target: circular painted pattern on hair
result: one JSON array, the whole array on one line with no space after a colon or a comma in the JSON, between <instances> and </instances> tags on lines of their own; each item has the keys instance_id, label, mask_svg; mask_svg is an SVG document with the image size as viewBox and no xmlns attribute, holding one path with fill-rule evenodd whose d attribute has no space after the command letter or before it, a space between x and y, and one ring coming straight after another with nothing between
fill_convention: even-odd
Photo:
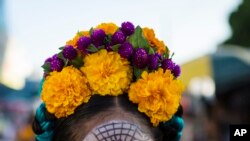
<instances>
[{"instance_id":1,"label":"circular painted pattern on hair","mask_svg":"<svg viewBox=\"0 0 250 141\"><path fill-rule=\"evenodd\" d=\"M87 135L83 140L84 141L152 141L152 139L150 136L150 134L145 132L142 128L135 124L127 121L114 120L100 125L96 127L90 132Z\"/></svg>"}]
</instances>

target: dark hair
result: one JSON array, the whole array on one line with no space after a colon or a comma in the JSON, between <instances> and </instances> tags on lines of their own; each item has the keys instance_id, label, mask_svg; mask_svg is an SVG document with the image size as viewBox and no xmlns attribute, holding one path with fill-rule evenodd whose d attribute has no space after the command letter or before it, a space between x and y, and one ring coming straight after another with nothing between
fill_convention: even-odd
<instances>
[{"instance_id":1,"label":"dark hair","mask_svg":"<svg viewBox=\"0 0 250 141\"><path fill-rule=\"evenodd\" d=\"M83 104L76 109L74 114L70 115L69 117L65 118L56 119L53 115L49 114L46 109L45 118L50 121L53 121L54 125L54 131L52 139L54 141L66 141L80 139L79 134L79 130L84 128L83 125L78 123L83 123L89 121L90 118L111 108L118 107L125 111L134 115L145 122L146 126L151 127L150 129L155 140L156 141L170 141L175 140L178 133L179 133L178 126L173 125L169 126L164 126L166 125L161 124L157 127L153 127L149 119L146 115L142 113L137 110L137 105L129 101L127 94L124 94L119 96L113 97L115 96L104 96L96 95L92 96L88 103ZM38 121L35 119L33 123L33 129L36 134L40 134L44 132L39 125ZM182 117L182 108L181 105L176 113L176 116Z\"/></svg>"}]
</instances>

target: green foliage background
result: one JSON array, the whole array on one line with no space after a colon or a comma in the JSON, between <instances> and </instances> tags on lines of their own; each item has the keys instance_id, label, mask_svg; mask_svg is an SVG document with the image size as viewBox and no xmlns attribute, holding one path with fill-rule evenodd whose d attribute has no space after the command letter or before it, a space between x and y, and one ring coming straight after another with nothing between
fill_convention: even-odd
<instances>
[{"instance_id":1,"label":"green foliage background","mask_svg":"<svg viewBox=\"0 0 250 141\"><path fill-rule=\"evenodd\" d=\"M250 48L250 0L243 0L241 5L238 8L238 9L233 12L232 13L229 18L229 23L231 27L232 33L231 37L224 42L224 44L232 44Z\"/></svg>"}]
</instances>

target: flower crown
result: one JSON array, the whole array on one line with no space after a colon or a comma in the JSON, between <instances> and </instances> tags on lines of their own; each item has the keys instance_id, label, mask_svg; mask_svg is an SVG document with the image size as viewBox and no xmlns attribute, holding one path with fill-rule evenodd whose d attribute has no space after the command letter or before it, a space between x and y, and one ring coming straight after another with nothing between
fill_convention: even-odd
<instances>
[{"instance_id":1,"label":"flower crown","mask_svg":"<svg viewBox=\"0 0 250 141\"><path fill-rule=\"evenodd\" d=\"M180 104L181 94L183 91L183 86L177 78L180 74L180 67L174 63L168 49L164 43L155 37L154 30L146 27L142 29L139 25L135 28L131 22L123 22L120 27L112 23L103 23L87 31L79 31L72 40L69 40L66 45L60 48L60 52L47 59L43 65L44 71L44 80L41 92L41 97L49 113L54 114L57 118L66 117L74 113L75 109L82 104L87 103L91 96L96 94L104 96L106 95L117 96L123 94L128 94L129 100L134 103L138 104L138 110L149 117L153 126L158 126L159 122L164 122L170 120L177 110Z\"/></svg>"}]
</instances>

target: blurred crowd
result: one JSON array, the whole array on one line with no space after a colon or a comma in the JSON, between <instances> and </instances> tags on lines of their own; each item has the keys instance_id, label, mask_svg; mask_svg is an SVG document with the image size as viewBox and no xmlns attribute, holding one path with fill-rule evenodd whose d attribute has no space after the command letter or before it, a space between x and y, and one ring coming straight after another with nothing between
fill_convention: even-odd
<instances>
[{"instance_id":1,"label":"blurred crowd","mask_svg":"<svg viewBox=\"0 0 250 141\"><path fill-rule=\"evenodd\" d=\"M38 83L36 82L31 81L27 80L26 83L25 87L21 90L14 90L7 87L1 84L0 85L0 141L30 141L34 140L34 135L32 132L31 128L31 124L34 112L35 107L34 107L38 101L38 96L37 92L38 88Z\"/></svg>"}]
</instances>

